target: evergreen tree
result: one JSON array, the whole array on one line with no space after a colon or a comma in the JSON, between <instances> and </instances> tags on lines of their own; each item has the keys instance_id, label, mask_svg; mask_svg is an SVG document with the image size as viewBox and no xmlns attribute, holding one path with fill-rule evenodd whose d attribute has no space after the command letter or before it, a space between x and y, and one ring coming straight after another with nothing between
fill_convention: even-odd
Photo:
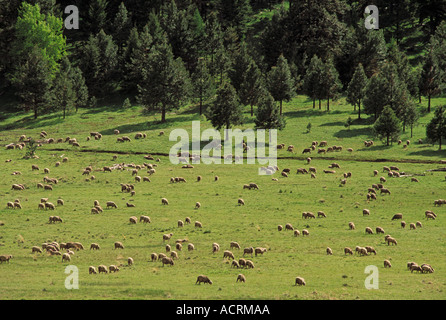
<instances>
[{"instance_id":1,"label":"evergreen tree","mask_svg":"<svg viewBox=\"0 0 446 320\"><path fill-rule=\"evenodd\" d=\"M248 22L250 18L252 13L252 9L249 0L216 0L216 10L219 15L220 21L224 29L232 27L234 28L239 38L243 39L246 34L247 30Z\"/></svg>"},{"instance_id":2,"label":"evergreen tree","mask_svg":"<svg viewBox=\"0 0 446 320\"><path fill-rule=\"evenodd\" d=\"M294 91L294 85L289 66L287 61L282 54L278 59L276 66L272 67L267 76L267 87L272 96L275 100L280 102L280 115L282 115L282 101L290 101L293 95Z\"/></svg>"},{"instance_id":3,"label":"evergreen tree","mask_svg":"<svg viewBox=\"0 0 446 320\"><path fill-rule=\"evenodd\" d=\"M403 130L404 130L406 125L410 127L411 133L411 139L413 136L413 127L417 125L420 116L415 104L416 103L410 103L406 109L404 114L403 123L404 121Z\"/></svg>"},{"instance_id":4,"label":"evergreen tree","mask_svg":"<svg viewBox=\"0 0 446 320\"><path fill-rule=\"evenodd\" d=\"M131 18L129 13L124 3L125 2L121 2L117 13L114 20L113 27L113 31L112 35L114 40L118 47L118 54L120 57L123 53L126 42L129 38L130 33L131 29Z\"/></svg>"},{"instance_id":5,"label":"evergreen tree","mask_svg":"<svg viewBox=\"0 0 446 320\"><path fill-rule=\"evenodd\" d=\"M337 96L342 86L342 85L339 79L339 75L335 67L332 59L329 59L324 65L324 72L322 78L321 88L323 95L323 97L327 99L327 111L331 110L330 109L330 99L335 99Z\"/></svg>"},{"instance_id":6,"label":"evergreen tree","mask_svg":"<svg viewBox=\"0 0 446 320\"><path fill-rule=\"evenodd\" d=\"M421 94L427 96L428 100L428 112L432 111L431 110L431 98L437 95L441 92L442 84L443 71L441 70L435 55L434 54L432 46L424 58L424 60L420 80L420 88Z\"/></svg>"},{"instance_id":7,"label":"evergreen tree","mask_svg":"<svg viewBox=\"0 0 446 320\"><path fill-rule=\"evenodd\" d=\"M390 106L385 106L381 114L374 124L373 127L374 132L380 139L385 138L387 146L389 146L391 141L395 141L398 139L401 129L401 125L400 121L396 116Z\"/></svg>"},{"instance_id":8,"label":"evergreen tree","mask_svg":"<svg viewBox=\"0 0 446 320\"><path fill-rule=\"evenodd\" d=\"M187 101L190 87L190 81L189 74L185 68L184 64L180 58L174 59L173 53L166 36L165 40L161 43L156 45L149 54L148 59L148 65L143 66L142 73L142 78L138 86L138 101L144 106L147 111L161 112L161 122L166 122L166 112L180 108L183 103Z\"/></svg>"},{"instance_id":9,"label":"evergreen tree","mask_svg":"<svg viewBox=\"0 0 446 320\"><path fill-rule=\"evenodd\" d=\"M241 124L243 119L242 116L242 109L236 92L234 88L230 83L226 81L217 90L216 94L216 98L214 102L208 110L207 118L211 121L213 127L217 130L224 128L229 130L231 126ZM228 134L226 134L226 141L228 138Z\"/></svg>"},{"instance_id":10,"label":"evergreen tree","mask_svg":"<svg viewBox=\"0 0 446 320\"><path fill-rule=\"evenodd\" d=\"M265 90L263 82L263 78L260 70L252 58L245 73L239 91L239 96L242 104L246 105L250 105L251 109L251 117L254 114L253 105L257 104L258 100L260 96Z\"/></svg>"},{"instance_id":11,"label":"evergreen tree","mask_svg":"<svg viewBox=\"0 0 446 320\"><path fill-rule=\"evenodd\" d=\"M384 35L382 30L368 30L362 26L364 26L364 22L362 19L356 29L356 41L358 45L356 56L356 61L355 65L361 63L368 78L377 73L378 73L384 63L387 56L387 49L385 40Z\"/></svg>"},{"instance_id":12,"label":"evergreen tree","mask_svg":"<svg viewBox=\"0 0 446 320\"><path fill-rule=\"evenodd\" d=\"M52 90L52 106L54 110L61 110L63 114L63 119L65 119L67 113L75 107L76 96L76 92L74 90L73 82L71 77L72 71L71 63L69 62L68 58L64 58L61 63L61 67L56 76Z\"/></svg>"},{"instance_id":13,"label":"evergreen tree","mask_svg":"<svg viewBox=\"0 0 446 320\"><path fill-rule=\"evenodd\" d=\"M25 112L32 110L35 119L44 112L46 112L51 103L52 95L51 97L52 75L51 66L48 60L42 56L42 51L39 47L35 46L28 54L25 60L15 68L14 72L11 76L10 80L12 84L16 89L16 94L19 98Z\"/></svg>"},{"instance_id":14,"label":"evergreen tree","mask_svg":"<svg viewBox=\"0 0 446 320\"><path fill-rule=\"evenodd\" d=\"M192 81L194 96L196 98L199 100L200 107L199 112L201 116L203 112L203 101L211 97L214 91L214 83L212 78L207 67L206 61L202 58L200 58L194 73L192 75Z\"/></svg>"},{"instance_id":15,"label":"evergreen tree","mask_svg":"<svg viewBox=\"0 0 446 320\"><path fill-rule=\"evenodd\" d=\"M255 127L257 129L264 129L268 130L272 129L283 130L286 124L284 117L280 115L280 111L278 107L273 98L269 92L265 92L259 99L257 111L256 110Z\"/></svg>"},{"instance_id":16,"label":"evergreen tree","mask_svg":"<svg viewBox=\"0 0 446 320\"><path fill-rule=\"evenodd\" d=\"M361 119L361 102L364 97L365 93L365 89L367 85L368 80L363 69L362 64L358 64L358 65L348 86L347 91L347 102L354 105L356 111L356 106L358 106L358 119Z\"/></svg>"},{"instance_id":17,"label":"evergreen tree","mask_svg":"<svg viewBox=\"0 0 446 320\"><path fill-rule=\"evenodd\" d=\"M101 30L106 30L110 24L108 22L107 14L108 0L93 0L89 2L89 3L87 12L83 21L83 25L82 29L85 34L84 38L87 39L92 36L96 36Z\"/></svg>"},{"instance_id":18,"label":"evergreen tree","mask_svg":"<svg viewBox=\"0 0 446 320\"><path fill-rule=\"evenodd\" d=\"M321 96L322 89L321 89L324 65L321 59L314 55L311 60L305 74L303 81L303 89L306 95L310 97L313 101L313 108L315 108L315 103L316 99L320 98Z\"/></svg>"},{"instance_id":19,"label":"evergreen tree","mask_svg":"<svg viewBox=\"0 0 446 320\"><path fill-rule=\"evenodd\" d=\"M426 135L428 139L434 143L438 142L440 151L442 147L442 139L446 137L446 106L443 105L436 108L434 116L426 128Z\"/></svg>"},{"instance_id":20,"label":"evergreen tree","mask_svg":"<svg viewBox=\"0 0 446 320\"><path fill-rule=\"evenodd\" d=\"M118 64L117 46L113 41L112 37L108 35L102 30L95 36L91 36L86 44L83 48L83 55L80 63L80 67L85 77L85 80L90 93L97 97L102 96L114 89L117 72L116 71Z\"/></svg>"},{"instance_id":21,"label":"evergreen tree","mask_svg":"<svg viewBox=\"0 0 446 320\"><path fill-rule=\"evenodd\" d=\"M71 69L71 73L70 75L73 86L73 90L76 96L74 104L76 112L78 111L79 107L85 107L87 104L89 96L88 89L85 82L81 69L79 67L75 67Z\"/></svg>"}]
</instances>

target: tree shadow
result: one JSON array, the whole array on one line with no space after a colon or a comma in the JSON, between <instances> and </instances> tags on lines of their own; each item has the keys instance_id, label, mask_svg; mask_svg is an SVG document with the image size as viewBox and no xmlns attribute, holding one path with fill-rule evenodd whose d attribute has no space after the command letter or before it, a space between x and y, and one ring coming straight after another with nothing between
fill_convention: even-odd
<instances>
[{"instance_id":1,"label":"tree shadow","mask_svg":"<svg viewBox=\"0 0 446 320\"><path fill-rule=\"evenodd\" d=\"M349 138L359 136L365 136L369 137L373 136L372 132L372 128L368 127L364 127L360 128L354 128L349 130L347 129L341 130L334 134L334 137L339 138Z\"/></svg>"},{"instance_id":2,"label":"tree shadow","mask_svg":"<svg viewBox=\"0 0 446 320\"><path fill-rule=\"evenodd\" d=\"M420 150L407 153L412 156L434 157L441 158L445 158L446 156L446 150L438 150L438 148L435 150L430 149L428 150Z\"/></svg>"}]
</instances>

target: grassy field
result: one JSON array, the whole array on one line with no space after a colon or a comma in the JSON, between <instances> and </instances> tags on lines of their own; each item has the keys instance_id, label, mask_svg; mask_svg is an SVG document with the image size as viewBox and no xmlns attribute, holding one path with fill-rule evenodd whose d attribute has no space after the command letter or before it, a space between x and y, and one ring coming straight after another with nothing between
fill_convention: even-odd
<instances>
[{"instance_id":1,"label":"grassy field","mask_svg":"<svg viewBox=\"0 0 446 320\"><path fill-rule=\"evenodd\" d=\"M434 200L446 197L445 171L429 171L444 167L439 161L446 159L446 152L426 143L417 144L418 139L425 139L425 127L433 114L424 114L410 138L410 128L401 138L413 141L407 149L395 144L389 147L377 140L372 148L364 148L363 140L373 139L369 119L356 120L349 130L343 126L348 117L357 118L351 107L341 100L332 104L330 113L312 108L312 102L301 96L283 106L288 126L278 134L278 142L296 146L295 153L279 150L278 168L291 168L288 179L276 174L277 182L258 174L259 165L196 165L192 170L171 164L167 155L174 142L168 140L170 131L177 128L191 129L191 121L201 120L201 131L211 127L205 119L198 116L195 107L190 107L168 115L166 124L159 124L159 115L143 115L137 106L127 110L105 109L82 110L64 120L57 115L44 116L34 121L30 115L2 113L0 125L0 145L16 142L22 134L36 138L42 129L54 138L76 137L81 145L79 149L66 143L44 145L37 150L38 159L22 160L25 150L1 150L0 156L2 182L0 189L0 254L13 254L11 262L0 264L0 299L285 299L446 299L446 223L444 219L446 206L434 207ZM262 256L246 257L254 262L255 269L235 269L222 255L232 241L237 241L242 247L264 247L269 250ZM162 266L161 262L150 262L150 253L166 252L162 234L173 233L170 245L185 237L197 249L189 253L185 245L174 266ZM76 251L69 262L62 262L60 256L31 253L31 247L50 241L64 242L77 241L82 242L86 250ZM150 182L135 182L130 170L102 172L100 168L118 163L139 164L158 163ZM329 145L343 145L344 151L323 155L312 154L313 161L308 166L301 151L314 141L328 140ZM382 174L392 195L378 195L376 201L366 201L367 190ZM79 290L67 290L64 285L67 275L64 271L69 264L79 268ZM371 265L378 266L379 290L365 289L365 268ZM373 246L378 254L367 256L344 256L343 247ZM398 240L398 246L387 246L381 234L366 235L365 228L379 226ZM405 265L410 261L431 264L436 271L431 274L410 273ZM89 275L88 266L122 265L119 273ZM54 203L61 197L66 203L53 212L36 209L42 196ZM114 128L133 138L135 132L145 132L148 138L117 144ZM423 227L415 230L401 229L399 220L391 221L392 216L400 211L407 224L421 221ZM115 201L119 209L106 209L99 215L89 214L95 199L105 208L106 201ZM52 191L45 191L35 186L46 176L60 180ZM396 165L409 177L388 178L381 167ZM294 237L292 231L278 231L276 227L287 223L301 231L306 228L311 235ZM129 216L149 215L152 224L129 224ZM318 170L316 179L296 173L296 168L307 168L311 165ZM302 219L303 211L324 211L328 218ZM121 192L120 183L135 183L135 196ZM194 285L199 273L212 278L213 285ZM88 164L93 167L96 179L88 181L81 173ZM334 175L321 172L334 161L341 165ZM90 131L100 131L104 137L100 140L85 141ZM6 202L20 200L23 210L6 209ZM50 214L63 217L63 224L48 224ZM438 216L436 220L425 220L424 210L433 210ZM178 228L176 222L190 216L193 224ZM306 279L306 287L293 286L296 275ZM344 187L339 184L343 172L353 173ZM24 183L28 189L20 191L10 190L13 183ZM170 177L184 176L188 183L170 183ZM257 182L260 190L245 190L243 184ZM241 129L254 127L247 108L247 120ZM239 272L246 276L247 283L235 283ZM212 242L220 243L220 252L212 254ZM114 241L121 241L126 249L114 250ZM150 153L161 162L147 161L143 156ZM433 106L446 103L446 98L433 99ZM101 246L99 251L88 250L93 241ZM243 252L232 248L236 259L242 258ZM392 268L383 268L384 259L391 260ZM237 206L237 198L244 198L245 206ZM355 222L356 230L348 230L349 221ZM127 266L128 256L135 260L134 266ZM40 171L31 171L31 164L39 165ZM169 200L168 207L160 204L163 197ZM194 228L194 221L202 222L203 228ZM364 208L370 209L370 216L361 215ZM332 248L333 256L326 255L326 247ZM68 157L68 162L55 166L64 157ZM309 121L312 125L311 133L305 133ZM197 200L203 205L199 210L194 209ZM134 208L125 207L127 202L135 204ZM43 173L43 168L50 168L50 174ZM198 175L203 177L202 182L195 182ZM146 176L146 170L140 170L140 176ZM414 175L420 182L410 182ZM373 177L374 168L381 173ZM10 175L19 170L22 175ZM425 109L425 101L418 108ZM215 174L221 178L214 182ZM167 133L159 137L161 130Z\"/></svg>"}]
</instances>

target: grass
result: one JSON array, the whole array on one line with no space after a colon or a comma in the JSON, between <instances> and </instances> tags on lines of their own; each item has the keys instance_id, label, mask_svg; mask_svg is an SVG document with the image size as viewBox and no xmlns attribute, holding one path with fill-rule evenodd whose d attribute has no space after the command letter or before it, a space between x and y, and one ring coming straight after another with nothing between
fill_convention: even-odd
<instances>
[{"instance_id":1,"label":"grass","mask_svg":"<svg viewBox=\"0 0 446 320\"><path fill-rule=\"evenodd\" d=\"M312 102L301 96L283 105L288 127L278 134L278 143L294 144L296 152L279 151L278 168L292 168L288 179L275 174L278 181L257 174L259 165L197 165L192 169L182 169L180 165L172 165L166 155L175 141L168 141L172 129L183 128L191 133L191 120L201 120L201 132L212 126L188 107L168 115L166 124L159 124L157 115L142 115L139 106L126 110L81 110L64 120L56 115L32 119L28 115L5 113L0 126L0 144L4 145L17 140L22 133L37 139L39 131L44 130L53 138L77 137L82 148L76 149L66 143L45 145L37 149L39 159L23 160L24 150L4 150L0 152L1 171L0 200L0 254L13 254L12 262L0 264L0 299L146 299L155 300L254 299L258 300L333 299L364 299L442 300L446 298L445 257L446 233L444 217L446 206L434 207L433 200L445 197L445 172L428 170L440 168L439 160L446 158L446 153L435 146L412 143L406 151L396 144L388 147L377 141L372 148L365 149L362 141L372 138L368 119L356 121L348 131L343 125L349 116L356 119L351 107L340 100L332 104L330 113L312 108ZM129 170L107 173L96 170L115 163L148 163L143 154L158 154L160 161L150 182L136 183L135 196L121 192L120 183L135 183ZM222 256L231 241L238 241L242 247L267 247L269 252L252 259L256 267L251 270L234 269ZM369 203L366 198L367 189L379 179L373 175L373 170L396 164L407 174L417 176L419 183L411 182L409 177L391 178L385 183L392 193ZM186 237L197 249L192 252L183 249L172 267L149 261L150 253L165 252L162 234L174 233L171 242ZM295 174L298 167L308 167L300 151L314 141L328 140L329 145L343 145L344 151L325 155L313 155L312 165L318 169L317 179ZM76 251L70 263L62 262L60 257L31 253L31 247L50 241L81 241L87 250ZM79 290L65 290L65 266L72 264L79 268ZM363 284L367 276L364 271L368 265L377 265L379 273L379 290L367 290ZM358 246L374 246L378 254L365 257L343 255L343 248ZM367 225L373 229L380 226L399 241L397 246L386 246L382 235L365 235ZM410 273L406 268L407 261L430 264L436 269L433 274ZM88 275L88 266L123 265L117 274ZM41 197L48 197L54 204L60 196L66 203L52 212L36 210ZM112 132L117 128L132 138L135 132L147 132L148 138L120 144ZM116 202L119 209L106 209L99 215L89 214L94 200ZM414 230L404 229L390 217L401 211L407 223L421 221L424 227ZM277 232L277 225L290 223L299 230L309 229L310 237L294 237L291 231ZM413 142L425 138L425 125L433 114L425 114L414 131ZM60 179L52 192L35 187L46 176ZM130 225L129 216L149 215L153 223ZM327 218L301 219L302 211L320 211L327 213ZM214 285L194 285L198 274L207 274ZM81 172L88 165L92 165L96 179L87 182ZM321 173L334 161L342 165L333 176ZM23 210L6 209L6 202L21 200ZM103 133L102 140L85 141L91 130ZM352 177L343 188L339 183L342 173L352 171ZM60 224L48 224L49 215L59 215L65 220ZM242 185L254 181L260 186L260 190L243 190ZM439 218L425 221L424 210L434 210ZM192 224L179 229L176 222L187 217L191 218ZM305 277L306 287L294 287L295 276ZM12 183L24 183L28 189L21 191L10 190ZM183 176L188 183L170 184L170 177ZM238 273L244 273L248 281L243 285L235 282ZM211 246L214 241L220 244L221 252L212 255ZM124 242L125 250L113 250L114 241ZM89 251L89 245L94 242L100 244L101 251ZM245 129L253 126L246 109L247 122L239 128ZM383 269L384 258L391 261L392 269ZM433 99L433 105L445 104L445 98ZM363 208L371 209L371 216L362 217ZM194 220L203 222L203 229L193 227ZM334 256L326 256L326 246L333 248ZM68 162L55 167L62 157L69 157ZM135 260L133 267L126 266L128 256ZM349 221L355 222L357 230L348 230ZM170 200L168 207L161 204L162 196ZM237 198L243 198L246 206L237 206ZM31 171L31 164L37 164L41 171ZM308 122L312 123L311 133L305 133ZM201 209L194 210L196 200L202 203ZM238 260L243 254L237 250L232 250ZM126 208L126 202L134 202L135 208ZM49 174L42 173L45 166L51 170ZM21 171L23 175L10 175L14 171ZM203 177L202 182L195 182L198 175ZM351 154L345 151L349 147L355 149ZM159 137L160 129L167 133ZM410 139L409 132L402 139ZM115 153L119 159L111 161ZM140 176L148 175L142 170Z\"/></svg>"}]
</instances>

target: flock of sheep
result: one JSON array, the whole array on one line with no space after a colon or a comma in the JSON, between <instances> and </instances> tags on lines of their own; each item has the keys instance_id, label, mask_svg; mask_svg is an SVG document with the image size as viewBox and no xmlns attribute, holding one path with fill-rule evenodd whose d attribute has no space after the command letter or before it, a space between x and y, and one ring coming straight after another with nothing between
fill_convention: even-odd
<instances>
[{"instance_id":1,"label":"flock of sheep","mask_svg":"<svg viewBox=\"0 0 446 320\"><path fill-rule=\"evenodd\" d=\"M151 182L149 177L157 173L157 164L144 163L140 165L122 163L111 166L105 166L95 170L90 166L82 168L82 176L88 176L87 180L94 180L93 171L112 172L116 170L129 170L136 183L130 184L120 184L120 192L127 192L134 196L137 182ZM228 250L223 250L223 259L232 260L230 268L245 269L251 269L255 268L254 262L244 256L262 255L267 252L267 248L259 247L245 247L241 258L236 259L232 249L241 250L240 245L236 242L231 242ZM42 253L46 251L49 255L60 255L62 262L69 262L76 251L84 250L83 244L76 242L61 243L53 242L32 247L32 253ZM178 239L175 243L175 251L170 243L165 244L165 253L151 253L149 261L153 262L157 261L161 263L163 267L167 265L173 267L178 257L178 251L183 251L183 243L188 242L187 247L188 252L195 250L195 246L186 239ZM391 191L384 186L388 178L397 178L404 177L405 173L395 166L385 167L381 170L387 173L387 177L381 176L378 182L367 188L367 200L377 200L378 191L382 195L392 195ZM319 143L315 141L310 148L305 148L302 153L305 154L314 151L318 153L337 152L344 150L342 146L328 146L327 140ZM353 255L354 252L360 256L376 255L377 251L371 246L356 246L355 251L349 247L343 247L344 255ZM97 267L89 266L89 274L111 273L118 272L122 266L101 264ZM48 198L42 198L36 209L56 211L57 206L64 206L64 200L59 198L54 205ZM411 272L416 271L422 273L434 273L434 268L426 263L421 265L412 262L407 265ZM278 224L278 231L288 230L292 231L294 236L310 236L310 232L306 229L299 230L293 227L291 223L287 222L284 227ZM46 139L47 132L41 132L40 136L46 140L40 143L56 143L67 142L74 146L80 146L75 138L58 139ZM35 186L46 190L53 190L53 186L59 183L58 179L45 176L42 182ZM322 211L315 213L307 211L302 213L302 219L312 219L327 218L327 214ZM315 166L307 168L297 168L296 174L310 174L312 179L316 179L317 170ZM129 217L129 224L146 223L152 223L151 218L142 214L139 219L135 216ZM26 136L20 136L19 143L6 145L6 149L23 148L29 140ZM94 214L101 214L104 209L96 199L89 213ZM335 174L335 169L342 169L338 163L331 163L328 168L321 170L327 174ZM8 209L22 209L21 200L17 199L6 204ZM195 284L209 284L213 283L207 275L199 275ZM345 186L352 177L352 172L345 172L340 181L340 186ZM260 190L259 185L252 182L243 185L241 189L254 190ZM387 245L398 245L397 240L388 234L383 238ZM17 191L24 190L29 187L24 184L14 183L10 189ZM48 223L63 223L63 219L56 215L50 215ZM188 183L184 177L170 177L170 183ZM177 220L177 227L182 228L191 223L190 217L186 217L185 221ZM433 211L427 210L424 218L434 220L438 217ZM291 174L291 168L284 168L281 172L282 178L288 178ZM106 209L117 209L118 205L113 201L106 201ZM307 282L301 277L295 277L295 285L305 286ZM93 138L99 141L103 136L98 132L92 132L87 140ZM268 174L273 174L280 169L276 167L261 168ZM8 262L12 259L12 255L0 255L0 263ZM212 253L215 254L220 251L219 243L212 243ZM239 273L235 282L246 282L246 275ZM422 228L422 222L410 223L410 229ZM169 233L162 236L163 242L171 240L173 233ZM92 243L89 250L101 250L100 244ZM120 242L114 242L114 249L124 249L124 245ZM128 136L116 138L118 142L132 141ZM393 216L391 220L400 220L404 217L400 212ZM446 204L446 200L440 199L434 201L435 206ZM143 133L137 133L134 139L143 139L148 136ZM384 234L384 229L377 225L374 232ZM392 266L389 260L385 258L383 267L388 268ZM161 205L169 205L168 198L161 198ZM349 230L355 230L355 222L349 222L348 226ZM244 199L240 198L236 201L239 206L245 205ZM326 255L333 255L333 249L327 246ZM202 222L195 221L194 228L202 228ZM366 227L365 234L373 234L373 228ZM127 260L127 267L135 263L130 256ZM40 171L39 166L32 164L31 171ZM363 216L370 215L370 209L363 209ZM379 170L373 170L373 177L379 177ZM366 147L373 145L373 141L364 141ZM146 170L147 176L138 175L141 170ZM196 201L195 210L201 208L201 203ZM50 174L50 168L44 168L44 174ZM291 152L295 149L293 145L286 149ZM410 182L419 182L417 178L412 177ZM143 158L155 160L150 154ZM286 146L282 144L276 147L283 150ZM127 202L126 207L134 207L134 204ZM311 164L312 158L306 158L307 164ZM202 176L197 176L196 182L202 181ZM11 174L19 176L21 172L15 171ZM406 223L401 221L401 227L405 229ZM66 156L61 162L69 162ZM347 152L353 152L353 148L348 148ZM119 130L114 130L116 135L120 134ZM213 181L218 181L219 177L215 176ZM56 166L60 166L60 162L56 162ZM278 177L272 179L278 182ZM411 142L407 141L406 146Z\"/></svg>"}]
</instances>

